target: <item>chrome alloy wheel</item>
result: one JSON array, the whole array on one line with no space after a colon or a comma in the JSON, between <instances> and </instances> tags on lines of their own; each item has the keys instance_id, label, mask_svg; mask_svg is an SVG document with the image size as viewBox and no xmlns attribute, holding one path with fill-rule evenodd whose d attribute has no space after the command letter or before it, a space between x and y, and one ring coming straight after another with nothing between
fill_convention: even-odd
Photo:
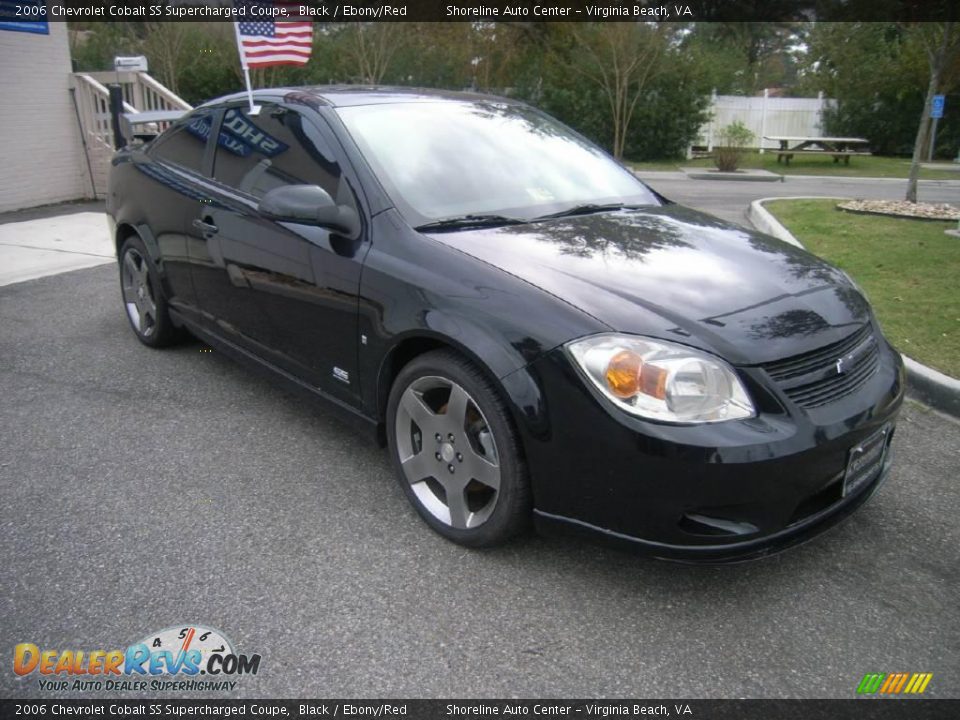
<instances>
[{"instance_id":1,"label":"chrome alloy wheel","mask_svg":"<svg viewBox=\"0 0 960 720\"><path fill-rule=\"evenodd\" d=\"M496 506L500 490L501 470L496 444L490 427L480 408L464 388L449 379L437 376L424 376L411 383L402 394L397 410L395 423L396 445L403 474L421 505L439 521L456 529L477 528L488 519Z\"/></svg>"},{"instance_id":2,"label":"chrome alloy wheel","mask_svg":"<svg viewBox=\"0 0 960 720\"><path fill-rule=\"evenodd\" d=\"M157 324L157 309L156 302L149 276L149 269L144 258L136 248L130 247L125 252L122 263L122 290L125 306L130 320L136 331L144 337L151 337L156 330Z\"/></svg>"}]
</instances>

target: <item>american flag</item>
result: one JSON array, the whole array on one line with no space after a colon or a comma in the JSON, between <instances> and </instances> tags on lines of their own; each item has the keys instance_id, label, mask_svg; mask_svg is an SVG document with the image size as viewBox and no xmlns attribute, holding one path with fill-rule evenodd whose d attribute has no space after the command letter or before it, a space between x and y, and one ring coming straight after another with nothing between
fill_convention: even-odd
<instances>
[{"instance_id":1,"label":"american flag","mask_svg":"<svg viewBox=\"0 0 960 720\"><path fill-rule=\"evenodd\" d=\"M257 19L237 22L237 30L241 55L246 67L253 68L287 64L303 65L308 61L312 46L312 21Z\"/></svg>"}]
</instances>

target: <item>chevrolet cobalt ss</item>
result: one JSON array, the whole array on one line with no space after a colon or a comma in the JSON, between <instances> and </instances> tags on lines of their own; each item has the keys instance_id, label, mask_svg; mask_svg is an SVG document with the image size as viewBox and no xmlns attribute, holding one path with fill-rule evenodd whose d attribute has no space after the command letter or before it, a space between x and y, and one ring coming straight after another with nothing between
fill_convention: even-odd
<instances>
[{"instance_id":1,"label":"chevrolet cobalt ss","mask_svg":"<svg viewBox=\"0 0 960 720\"><path fill-rule=\"evenodd\" d=\"M871 496L890 470L889 447L903 393L902 360L883 337L865 298L845 274L797 247L670 203L584 138L529 106L490 96L348 87L256 91L254 112L240 94L201 105L150 142L123 149L113 159L107 205L116 244L124 308L138 340L151 347L167 346L186 330L226 353L261 368L290 387L329 401L386 443L402 490L428 526L454 542L477 547L503 542L534 520L539 528L590 534L664 558L719 563L758 556L801 542L848 516Z\"/></svg>"}]
</instances>

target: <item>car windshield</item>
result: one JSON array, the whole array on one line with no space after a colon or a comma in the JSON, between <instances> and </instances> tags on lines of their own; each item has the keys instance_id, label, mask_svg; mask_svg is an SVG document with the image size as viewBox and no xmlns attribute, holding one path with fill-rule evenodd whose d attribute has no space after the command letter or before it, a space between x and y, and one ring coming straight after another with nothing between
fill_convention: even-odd
<instances>
[{"instance_id":1,"label":"car windshield","mask_svg":"<svg viewBox=\"0 0 960 720\"><path fill-rule=\"evenodd\" d=\"M634 205L658 205L657 197L603 151L558 122L529 107L509 104L437 101L366 105L338 108L339 115L400 211L415 226L452 218L496 216L526 220L585 206Z\"/></svg>"}]
</instances>

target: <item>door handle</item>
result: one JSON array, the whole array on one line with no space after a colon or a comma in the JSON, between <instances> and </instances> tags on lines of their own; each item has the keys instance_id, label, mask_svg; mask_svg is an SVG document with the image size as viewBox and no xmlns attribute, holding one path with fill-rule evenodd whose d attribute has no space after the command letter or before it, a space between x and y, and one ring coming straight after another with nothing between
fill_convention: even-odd
<instances>
[{"instance_id":1,"label":"door handle","mask_svg":"<svg viewBox=\"0 0 960 720\"><path fill-rule=\"evenodd\" d=\"M200 219L194 219L192 224L195 229L207 234L214 234L218 232L218 226Z\"/></svg>"}]
</instances>

